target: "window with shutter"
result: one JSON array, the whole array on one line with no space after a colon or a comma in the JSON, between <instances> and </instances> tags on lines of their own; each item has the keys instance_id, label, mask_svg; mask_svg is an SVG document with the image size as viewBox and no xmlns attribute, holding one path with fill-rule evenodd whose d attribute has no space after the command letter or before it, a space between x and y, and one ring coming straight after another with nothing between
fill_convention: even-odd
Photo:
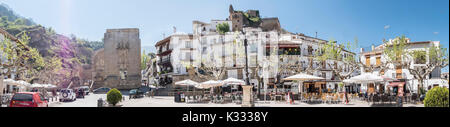
<instances>
[{"instance_id":1,"label":"window with shutter","mask_svg":"<svg viewBox=\"0 0 450 127\"><path fill-rule=\"evenodd\" d=\"M402 67L401 66L397 66L396 69L396 77L397 79L401 79L403 77L402 74Z\"/></svg>"},{"instance_id":2,"label":"window with shutter","mask_svg":"<svg viewBox=\"0 0 450 127\"><path fill-rule=\"evenodd\" d=\"M380 66L381 64L381 57L377 57L376 60L376 66Z\"/></svg>"},{"instance_id":3,"label":"window with shutter","mask_svg":"<svg viewBox=\"0 0 450 127\"><path fill-rule=\"evenodd\" d=\"M370 57L368 56L366 56L366 66L370 66Z\"/></svg>"}]
</instances>

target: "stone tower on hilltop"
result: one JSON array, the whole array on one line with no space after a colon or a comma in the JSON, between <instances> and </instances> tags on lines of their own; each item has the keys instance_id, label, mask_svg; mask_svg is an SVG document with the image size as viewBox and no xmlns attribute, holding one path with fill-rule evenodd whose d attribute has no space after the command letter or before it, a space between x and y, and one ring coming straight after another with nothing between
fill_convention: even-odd
<instances>
[{"instance_id":1,"label":"stone tower on hilltop","mask_svg":"<svg viewBox=\"0 0 450 127\"><path fill-rule=\"evenodd\" d=\"M244 15L243 13L239 11L235 11L232 5L230 5L229 14L230 12L229 20L232 21L232 31L239 31L243 29L244 21L245 23L244 18L245 20Z\"/></svg>"},{"instance_id":2,"label":"stone tower on hilltop","mask_svg":"<svg viewBox=\"0 0 450 127\"><path fill-rule=\"evenodd\" d=\"M244 27L252 27L256 28L259 27L264 31L269 31L274 30L281 31L281 26L279 21L278 18L261 18L259 10L247 10L246 12L234 10L233 6L231 5L230 4L229 11L230 14L228 20L232 21L232 30L235 31L239 31L243 30Z\"/></svg>"}]
</instances>

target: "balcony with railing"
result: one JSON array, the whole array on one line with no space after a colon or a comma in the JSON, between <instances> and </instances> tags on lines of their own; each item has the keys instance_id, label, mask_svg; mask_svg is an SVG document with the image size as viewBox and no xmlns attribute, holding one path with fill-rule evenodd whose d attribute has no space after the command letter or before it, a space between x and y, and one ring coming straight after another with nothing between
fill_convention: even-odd
<instances>
[{"instance_id":1,"label":"balcony with railing","mask_svg":"<svg viewBox=\"0 0 450 127\"><path fill-rule=\"evenodd\" d=\"M161 58L158 64L160 65L167 64L171 62L171 57L163 57L165 58Z\"/></svg>"},{"instance_id":2,"label":"balcony with railing","mask_svg":"<svg viewBox=\"0 0 450 127\"><path fill-rule=\"evenodd\" d=\"M172 51L172 49L163 48L159 48L157 55L160 56L164 56L170 54Z\"/></svg>"}]
</instances>

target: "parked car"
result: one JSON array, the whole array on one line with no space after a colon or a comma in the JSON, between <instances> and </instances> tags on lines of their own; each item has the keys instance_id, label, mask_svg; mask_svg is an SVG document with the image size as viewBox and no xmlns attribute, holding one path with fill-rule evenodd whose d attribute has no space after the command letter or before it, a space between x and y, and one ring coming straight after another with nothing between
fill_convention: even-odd
<instances>
[{"instance_id":1,"label":"parked car","mask_svg":"<svg viewBox=\"0 0 450 127\"><path fill-rule=\"evenodd\" d=\"M143 86L137 89L143 92L143 93L147 93L147 92L151 91L151 88L147 86Z\"/></svg>"},{"instance_id":2,"label":"parked car","mask_svg":"<svg viewBox=\"0 0 450 127\"><path fill-rule=\"evenodd\" d=\"M134 90L130 90L129 93L130 98L139 98L144 97L144 92L138 89L132 89Z\"/></svg>"},{"instance_id":3,"label":"parked car","mask_svg":"<svg viewBox=\"0 0 450 127\"><path fill-rule=\"evenodd\" d=\"M18 92L20 93L15 93L12 98L9 105L11 107L48 107L48 99L44 98L45 97L41 94L37 92Z\"/></svg>"},{"instance_id":4,"label":"parked car","mask_svg":"<svg viewBox=\"0 0 450 127\"><path fill-rule=\"evenodd\" d=\"M39 93L45 97L46 98L50 95L48 93L49 91L47 89L43 88L34 88L29 92L35 92Z\"/></svg>"},{"instance_id":5,"label":"parked car","mask_svg":"<svg viewBox=\"0 0 450 127\"><path fill-rule=\"evenodd\" d=\"M85 95L89 95L90 89L88 86L82 86L78 89L82 89L85 93Z\"/></svg>"},{"instance_id":6,"label":"parked car","mask_svg":"<svg viewBox=\"0 0 450 127\"><path fill-rule=\"evenodd\" d=\"M75 94L74 90L70 89L61 89L60 92L59 99L60 97L59 101L61 102L68 101L75 101L76 99L76 92Z\"/></svg>"},{"instance_id":7,"label":"parked car","mask_svg":"<svg viewBox=\"0 0 450 127\"><path fill-rule=\"evenodd\" d=\"M76 98L85 98L85 93L84 89L77 89L75 90L76 94Z\"/></svg>"},{"instance_id":8,"label":"parked car","mask_svg":"<svg viewBox=\"0 0 450 127\"><path fill-rule=\"evenodd\" d=\"M103 87L101 88L100 88L93 90L93 93L96 94L105 94L111 90L111 88Z\"/></svg>"}]
</instances>

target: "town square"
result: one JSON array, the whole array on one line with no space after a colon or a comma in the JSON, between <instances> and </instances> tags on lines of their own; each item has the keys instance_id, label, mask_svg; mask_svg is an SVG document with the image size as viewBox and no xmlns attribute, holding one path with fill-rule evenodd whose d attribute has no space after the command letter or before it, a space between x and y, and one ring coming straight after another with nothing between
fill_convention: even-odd
<instances>
[{"instance_id":1,"label":"town square","mask_svg":"<svg viewBox=\"0 0 450 127\"><path fill-rule=\"evenodd\" d=\"M339 2L324 6L315 1L290 1L286 3L275 1L213 1L194 2L174 0L170 2L143 1L123 2L100 0L93 2L69 0L45 0L41 3L53 5L46 9L37 9L22 3L38 2L23 0L2 0L0 7L0 48L1 76L0 81L1 111L14 107L405 107L449 107L449 80L448 1L443 0L431 1L411 1L410 5L416 6L423 5L424 9L419 13L410 8L386 5L387 1L369 4L362 2ZM186 121L213 121L216 117L209 114L202 116L192 113L186 116ZM110 3L106 6L98 6L103 2ZM292 2L297 6L286 4Z\"/></svg>"}]
</instances>

